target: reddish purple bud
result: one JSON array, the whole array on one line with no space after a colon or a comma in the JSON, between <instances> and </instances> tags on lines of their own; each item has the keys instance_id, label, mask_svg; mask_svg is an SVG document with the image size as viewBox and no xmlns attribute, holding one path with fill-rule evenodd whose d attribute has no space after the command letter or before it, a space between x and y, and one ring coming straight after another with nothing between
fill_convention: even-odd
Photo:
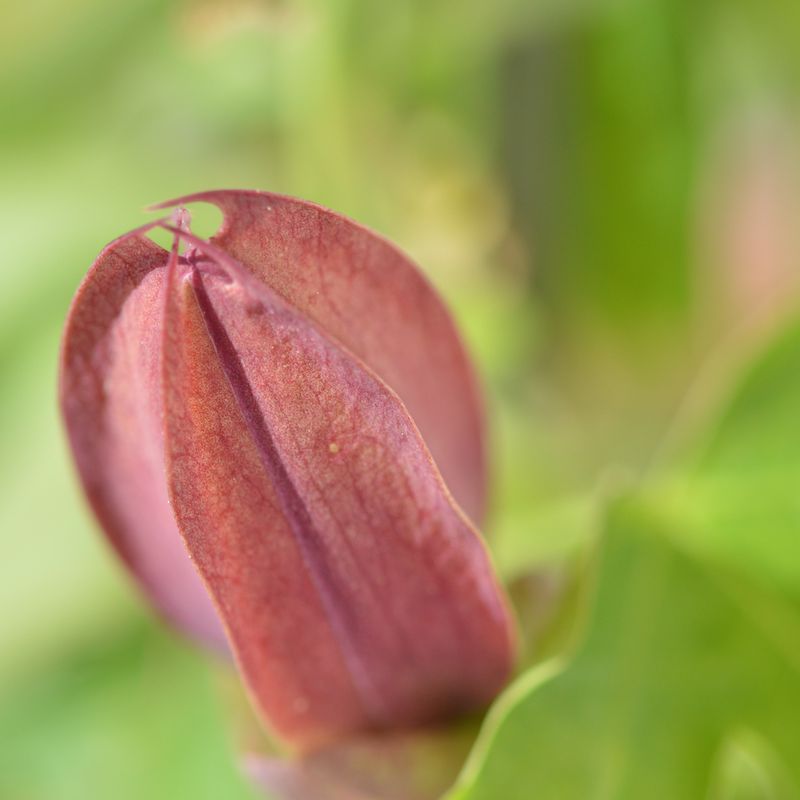
<instances>
[{"instance_id":1,"label":"reddish purple bud","mask_svg":"<svg viewBox=\"0 0 800 800\"><path fill-rule=\"evenodd\" d=\"M148 225L105 247L77 293L63 339L61 401L73 450L88 497L111 541L158 606L177 624L206 643L232 649L257 710L282 737L303 750L361 731L418 725L484 706L508 678L513 656L511 620L482 542L465 513L479 521L484 508L485 476L481 414L472 373L452 323L441 302L413 264L390 244L356 224L310 203L257 192L212 192L181 199L169 205L203 199L221 207L224 227L209 243L190 234L185 211L174 215L175 247L168 253L145 236Z\"/></svg>"}]
</instances>

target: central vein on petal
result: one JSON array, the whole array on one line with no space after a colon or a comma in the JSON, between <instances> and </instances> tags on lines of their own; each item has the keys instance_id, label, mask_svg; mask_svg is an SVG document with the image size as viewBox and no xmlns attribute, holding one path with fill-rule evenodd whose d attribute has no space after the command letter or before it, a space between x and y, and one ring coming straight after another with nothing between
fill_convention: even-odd
<instances>
[{"instance_id":1,"label":"central vein on petal","mask_svg":"<svg viewBox=\"0 0 800 800\"><path fill-rule=\"evenodd\" d=\"M283 512L313 583L317 590L341 650L344 661L367 712L377 725L385 716L384 706L355 644L357 622L337 585L337 579L330 568L325 546L314 524L306 504L292 481L253 391L238 353L215 309L206 289L201 270L195 267L191 269L190 282L208 333L236 402L257 449L264 468L274 488Z\"/></svg>"}]
</instances>

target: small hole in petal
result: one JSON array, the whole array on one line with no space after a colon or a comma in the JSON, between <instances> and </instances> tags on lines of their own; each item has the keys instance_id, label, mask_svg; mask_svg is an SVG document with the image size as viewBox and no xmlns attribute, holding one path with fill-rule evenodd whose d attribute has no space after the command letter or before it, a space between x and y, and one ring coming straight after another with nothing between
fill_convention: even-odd
<instances>
[{"instance_id":1,"label":"small hole in petal","mask_svg":"<svg viewBox=\"0 0 800 800\"><path fill-rule=\"evenodd\" d=\"M187 204L186 207L191 213L191 231L197 236L207 240L214 236L221 227L223 220L223 215L218 207L210 203L201 202Z\"/></svg>"},{"instance_id":2,"label":"small hole in petal","mask_svg":"<svg viewBox=\"0 0 800 800\"><path fill-rule=\"evenodd\" d=\"M187 218L190 220L189 229L194 235L207 240L216 234L223 224L223 214L215 205L205 202L200 202L182 205L188 212ZM173 239L173 233L158 227L153 229L146 234L150 239L166 250L171 250ZM168 216L175 213L176 209L159 209L157 213L161 216ZM182 255L187 249L185 242L180 242L179 251ZM172 219L171 224L176 224L176 220Z\"/></svg>"}]
</instances>

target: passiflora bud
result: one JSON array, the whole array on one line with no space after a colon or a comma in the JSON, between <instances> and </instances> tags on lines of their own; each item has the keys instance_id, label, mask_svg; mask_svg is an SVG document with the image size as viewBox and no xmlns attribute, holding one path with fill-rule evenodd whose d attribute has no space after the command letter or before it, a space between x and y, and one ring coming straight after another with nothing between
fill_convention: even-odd
<instances>
[{"instance_id":1,"label":"passiflora bud","mask_svg":"<svg viewBox=\"0 0 800 800\"><path fill-rule=\"evenodd\" d=\"M182 198L161 207L208 200L223 210L223 227L209 242L192 235L184 209L115 240L102 251L77 292L66 325L62 349L61 404L77 467L92 507L115 548L157 606L178 626L209 646L231 651L261 719L296 750L307 751L355 733L420 725L486 705L503 685L513 662L513 634L506 603L476 528L484 509L485 475L481 410L471 369L449 315L418 269L391 244L353 222L311 203L264 193L222 190ZM145 235L156 224L173 231L175 245L167 252Z\"/></svg>"}]
</instances>

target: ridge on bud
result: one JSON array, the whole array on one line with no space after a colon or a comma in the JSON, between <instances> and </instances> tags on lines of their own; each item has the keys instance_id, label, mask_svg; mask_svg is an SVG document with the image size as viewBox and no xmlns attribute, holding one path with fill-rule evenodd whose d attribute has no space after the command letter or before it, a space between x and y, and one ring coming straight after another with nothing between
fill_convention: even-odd
<instances>
[{"instance_id":1,"label":"ridge on bud","mask_svg":"<svg viewBox=\"0 0 800 800\"><path fill-rule=\"evenodd\" d=\"M103 250L76 294L63 335L60 400L70 441L86 493L107 536L155 604L177 625L211 647L231 650L260 717L294 748L306 751L355 733L425 724L487 705L508 678L513 660L513 630L505 598L472 520L480 521L486 499L482 415L472 371L446 309L414 265L392 245L355 223L311 203L271 194L227 191L189 196L163 206L201 200L217 204L225 215L222 229L208 242L193 235L184 211L118 238ZM171 252L159 247L144 234L155 224L174 233Z\"/></svg>"}]
</instances>

